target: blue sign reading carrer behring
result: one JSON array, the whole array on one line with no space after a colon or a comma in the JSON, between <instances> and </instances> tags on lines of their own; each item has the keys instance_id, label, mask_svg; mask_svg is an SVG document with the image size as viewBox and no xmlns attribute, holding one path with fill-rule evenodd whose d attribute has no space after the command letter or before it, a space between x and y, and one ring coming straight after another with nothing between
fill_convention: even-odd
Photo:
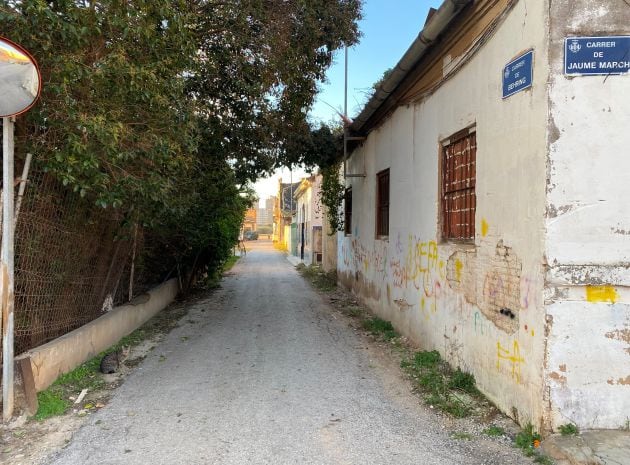
<instances>
[{"instance_id":1,"label":"blue sign reading carrer behring","mask_svg":"<svg viewBox=\"0 0 630 465\"><path fill-rule=\"evenodd\" d=\"M509 63L503 68L503 99L532 86L533 76L533 50L530 50Z\"/></svg>"},{"instance_id":2,"label":"blue sign reading carrer behring","mask_svg":"<svg viewBox=\"0 0 630 465\"><path fill-rule=\"evenodd\" d=\"M604 37L573 37L565 39L565 75L599 75L622 74L630 71L630 36L606 36Z\"/></svg>"}]
</instances>

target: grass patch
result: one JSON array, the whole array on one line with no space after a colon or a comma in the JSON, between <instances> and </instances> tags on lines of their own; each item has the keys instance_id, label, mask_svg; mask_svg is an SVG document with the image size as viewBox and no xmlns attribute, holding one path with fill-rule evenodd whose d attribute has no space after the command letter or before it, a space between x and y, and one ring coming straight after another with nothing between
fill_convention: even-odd
<instances>
[{"instance_id":1,"label":"grass patch","mask_svg":"<svg viewBox=\"0 0 630 465\"><path fill-rule=\"evenodd\" d=\"M465 440L469 441L473 439L473 438L472 434L465 432L454 432L451 434L451 438L457 440Z\"/></svg>"},{"instance_id":2,"label":"grass patch","mask_svg":"<svg viewBox=\"0 0 630 465\"><path fill-rule=\"evenodd\" d=\"M335 290L337 286L337 278L336 271L325 272L320 265L311 265L307 266L300 262L296 267L299 273L311 283L318 290L326 292Z\"/></svg>"},{"instance_id":3,"label":"grass patch","mask_svg":"<svg viewBox=\"0 0 630 465\"><path fill-rule=\"evenodd\" d=\"M505 430L501 427L493 425L491 425L483 431L483 435L484 434L491 437L497 437L504 436L505 434Z\"/></svg>"},{"instance_id":4,"label":"grass patch","mask_svg":"<svg viewBox=\"0 0 630 465\"><path fill-rule=\"evenodd\" d=\"M578 435L579 431L578 427L574 424L569 423L569 424L560 425L559 430L562 436L571 436Z\"/></svg>"},{"instance_id":5,"label":"grass patch","mask_svg":"<svg viewBox=\"0 0 630 465\"><path fill-rule=\"evenodd\" d=\"M48 389L37 394L38 400L38 410L33 418L39 421L41 421L54 416L62 415L70 405L68 401L64 400L58 393L50 389Z\"/></svg>"},{"instance_id":6,"label":"grass patch","mask_svg":"<svg viewBox=\"0 0 630 465\"><path fill-rule=\"evenodd\" d=\"M401 367L412 377L417 389L423 393L425 402L455 417L460 418L468 416L472 413L473 405L470 397L478 395L473 376L458 369L454 370L443 360L437 351L422 351L414 353L412 357L405 357L401 362Z\"/></svg>"},{"instance_id":7,"label":"grass patch","mask_svg":"<svg viewBox=\"0 0 630 465\"><path fill-rule=\"evenodd\" d=\"M377 317L373 317L363 321L363 325L364 329L368 330L373 336L378 336L387 341L390 341L395 338L399 336L390 322Z\"/></svg>"},{"instance_id":8,"label":"grass patch","mask_svg":"<svg viewBox=\"0 0 630 465\"><path fill-rule=\"evenodd\" d=\"M236 263L239 259L240 257L236 255L231 255L225 262L222 267L222 271L225 272L229 271Z\"/></svg>"}]
</instances>

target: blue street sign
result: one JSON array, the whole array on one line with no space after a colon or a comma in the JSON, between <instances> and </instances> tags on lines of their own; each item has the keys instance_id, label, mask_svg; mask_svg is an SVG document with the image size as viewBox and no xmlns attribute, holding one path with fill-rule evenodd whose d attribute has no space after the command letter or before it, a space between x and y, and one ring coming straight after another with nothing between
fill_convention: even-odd
<instances>
[{"instance_id":1,"label":"blue street sign","mask_svg":"<svg viewBox=\"0 0 630 465\"><path fill-rule=\"evenodd\" d=\"M532 86L533 76L533 59L534 53L532 49L506 65L503 70L503 90L502 95L504 99L514 94Z\"/></svg>"},{"instance_id":2,"label":"blue street sign","mask_svg":"<svg viewBox=\"0 0 630 465\"><path fill-rule=\"evenodd\" d=\"M630 36L606 36L604 37L571 37L565 39L565 75L606 75L627 73L630 69Z\"/></svg>"}]
</instances>

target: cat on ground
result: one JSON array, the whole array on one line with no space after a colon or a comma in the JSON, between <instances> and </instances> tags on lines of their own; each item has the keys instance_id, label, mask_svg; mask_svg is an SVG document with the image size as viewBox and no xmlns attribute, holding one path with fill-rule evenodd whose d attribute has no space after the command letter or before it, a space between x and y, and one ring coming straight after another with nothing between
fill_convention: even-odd
<instances>
[{"instance_id":1,"label":"cat on ground","mask_svg":"<svg viewBox=\"0 0 630 465\"><path fill-rule=\"evenodd\" d=\"M128 356L130 351L130 347L124 347L109 353L104 356L103 357L100 364L100 371L105 374L109 374L114 373L119 371L121 363L122 365Z\"/></svg>"}]
</instances>

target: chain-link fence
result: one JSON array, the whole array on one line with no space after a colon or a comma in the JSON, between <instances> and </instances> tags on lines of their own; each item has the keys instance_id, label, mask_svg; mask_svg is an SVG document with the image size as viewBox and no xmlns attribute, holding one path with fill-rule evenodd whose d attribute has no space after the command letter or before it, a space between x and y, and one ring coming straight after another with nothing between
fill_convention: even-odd
<instances>
[{"instance_id":1,"label":"chain-link fence","mask_svg":"<svg viewBox=\"0 0 630 465\"><path fill-rule=\"evenodd\" d=\"M124 224L122 217L111 209L104 209L81 197L42 170L35 159L31 167L15 230L15 353L19 354L65 334L99 317L118 304L128 301L131 293L136 296L149 287L138 283L143 280L144 271L142 266L143 234L138 228ZM16 159L16 178L21 172L23 163Z\"/></svg>"},{"instance_id":2,"label":"chain-link fence","mask_svg":"<svg viewBox=\"0 0 630 465\"><path fill-rule=\"evenodd\" d=\"M110 211L98 208L67 189L51 177L35 169L29 179L16 225L15 244L15 350L17 354L62 335L96 318L113 306L113 296L119 283L124 266L130 256L131 242L120 226L120 219Z\"/></svg>"}]
</instances>

